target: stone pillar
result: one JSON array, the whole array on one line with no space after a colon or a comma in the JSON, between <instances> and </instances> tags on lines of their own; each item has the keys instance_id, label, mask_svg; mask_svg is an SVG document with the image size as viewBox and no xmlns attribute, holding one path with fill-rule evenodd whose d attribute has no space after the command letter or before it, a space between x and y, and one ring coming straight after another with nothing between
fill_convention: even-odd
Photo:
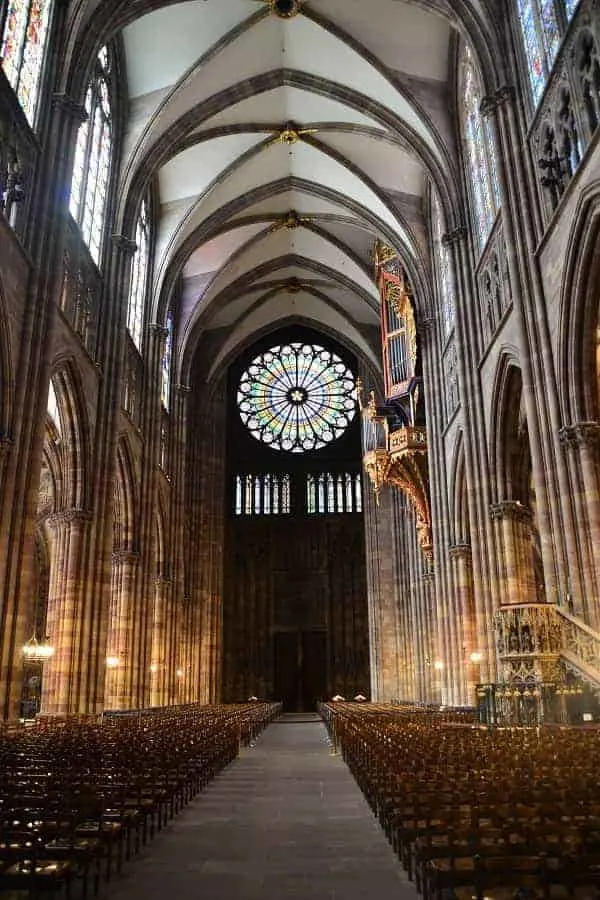
<instances>
[{"instance_id":1,"label":"stone pillar","mask_svg":"<svg viewBox=\"0 0 600 900\"><path fill-rule=\"evenodd\" d=\"M453 577L457 601L456 615L459 628L459 637L461 653L460 660L460 668L457 672L457 689L461 705L476 705L475 686L480 680L480 667L483 660L483 652L481 648L485 646L485 632L479 633L476 617L471 546L465 543L452 545L448 550L453 569ZM482 653L481 661L471 661L471 653ZM486 623L481 623L483 629Z\"/></svg>"},{"instance_id":2,"label":"stone pillar","mask_svg":"<svg viewBox=\"0 0 600 900\"><path fill-rule=\"evenodd\" d=\"M25 310L18 354L14 361L14 384L13 429L10 436L14 444L14 452L3 456L4 479L0 494L0 604L3 640L0 645L0 717L15 718L18 714L21 693L22 661L21 655L23 611L30 603L31 558L43 444L53 325L61 283L68 201L65 185L69 182L77 130L85 115L85 109L69 97L61 94L52 98L53 111L35 179L27 188L31 198L29 219L25 236L26 247L33 264L26 296L22 297Z\"/></svg>"},{"instance_id":3,"label":"stone pillar","mask_svg":"<svg viewBox=\"0 0 600 900\"><path fill-rule=\"evenodd\" d=\"M50 569L50 589L48 601L48 635L55 650L54 655L45 663L41 709L43 713L53 715L67 715L86 711L86 699L82 693L82 659L94 649L85 638L89 634L91 610L86 602L85 564L91 517L88 512L81 510L68 510L50 517L50 523L53 528L52 550Z\"/></svg>"},{"instance_id":4,"label":"stone pillar","mask_svg":"<svg viewBox=\"0 0 600 900\"><path fill-rule=\"evenodd\" d=\"M170 658L170 632L172 628L171 600L172 596L172 580L165 578L158 578L155 582L155 593L152 620L152 644L150 670L150 706L155 707L168 705L170 701L169 690Z\"/></svg>"},{"instance_id":5,"label":"stone pillar","mask_svg":"<svg viewBox=\"0 0 600 900\"><path fill-rule=\"evenodd\" d=\"M562 429L559 436L566 450L571 489L570 498L573 508L573 518L577 526L576 542L579 548L579 556L570 560L566 594L570 594L576 614L582 615L591 627L600 632L600 555L598 549L600 545L600 424L593 422L578 422ZM566 601L563 596L558 598L562 602Z\"/></svg>"},{"instance_id":6,"label":"stone pillar","mask_svg":"<svg viewBox=\"0 0 600 900\"><path fill-rule=\"evenodd\" d=\"M118 551L113 554L111 613L109 625L106 656L105 707L109 709L129 709L137 706L138 681L139 630L136 626L136 584L140 559L139 554L129 551Z\"/></svg>"},{"instance_id":7,"label":"stone pillar","mask_svg":"<svg viewBox=\"0 0 600 900\"><path fill-rule=\"evenodd\" d=\"M532 513L518 501L504 501L490 506L490 515L496 526L498 552L503 561L503 568L501 605L531 603L538 601L531 540Z\"/></svg>"}]
</instances>

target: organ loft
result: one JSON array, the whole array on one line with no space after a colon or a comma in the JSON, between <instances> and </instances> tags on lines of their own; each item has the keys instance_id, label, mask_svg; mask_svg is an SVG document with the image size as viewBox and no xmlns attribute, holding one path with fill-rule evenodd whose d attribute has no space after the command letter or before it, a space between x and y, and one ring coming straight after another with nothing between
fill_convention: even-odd
<instances>
[{"instance_id":1,"label":"organ loft","mask_svg":"<svg viewBox=\"0 0 600 900\"><path fill-rule=\"evenodd\" d=\"M50 746L96 748L97 759L129 740L145 759L137 723L144 715L170 758L174 722L186 734L225 735L198 777L179 786L170 813L202 786L278 715L309 716L319 707L334 752L342 750L359 782L381 813L380 783L365 771L360 741L390 740L408 748L444 746L469 759L484 737L441 739L443 728L482 725L490 728L593 728L600 717L600 9L596 0L157 0L5 0L0 7L0 709L2 752L29 754L36 735ZM380 813L389 838L411 868L397 820ZM165 812L157 800L152 829Z\"/></svg>"}]
</instances>

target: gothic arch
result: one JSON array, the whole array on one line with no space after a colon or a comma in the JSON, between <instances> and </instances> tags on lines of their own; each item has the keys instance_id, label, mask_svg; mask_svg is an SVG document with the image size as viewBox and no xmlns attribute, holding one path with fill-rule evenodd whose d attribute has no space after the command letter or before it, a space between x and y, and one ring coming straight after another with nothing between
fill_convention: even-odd
<instances>
[{"instance_id":1,"label":"gothic arch","mask_svg":"<svg viewBox=\"0 0 600 900\"><path fill-rule=\"evenodd\" d=\"M132 451L127 435L122 435L119 440L117 448L117 471L115 480L113 522L113 551L131 551L135 550L137 534L137 483Z\"/></svg>"},{"instance_id":2,"label":"gothic arch","mask_svg":"<svg viewBox=\"0 0 600 900\"><path fill-rule=\"evenodd\" d=\"M51 375L56 395L60 420L60 435L59 448L63 478L61 495L60 510L71 510L88 511L91 497L90 432L90 425L80 373L74 360L69 360L61 362Z\"/></svg>"},{"instance_id":3,"label":"gothic arch","mask_svg":"<svg viewBox=\"0 0 600 900\"><path fill-rule=\"evenodd\" d=\"M600 359L598 355L598 338L600 322L600 186L597 181L582 192L571 229L561 292L560 326L558 339L559 399L564 425L580 422L598 422L600 418Z\"/></svg>"},{"instance_id":4,"label":"gothic arch","mask_svg":"<svg viewBox=\"0 0 600 900\"><path fill-rule=\"evenodd\" d=\"M13 397L13 386L12 363L8 331L8 322L1 280L0 282L0 439L9 436L11 429Z\"/></svg>"},{"instance_id":5,"label":"gothic arch","mask_svg":"<svg viewBox=\"0 0 600 900\"><path fill-rule=\"evenodd\" d=\"M461 430L458 435L455 443L452 476L450 481L451 491L451 507L453 514L451 542L456 545L469 545L471 540L467 490L466 467L464 445L464 436Z\"/></svg>"},{"instance_id":6,"label":"gothic arch","mask_svg":"<svg viewBox=\"0 0 600 900\"><path fill-rule=\"evenodd\" d=\"M501 502L505 500L518 500L524 504L530 487L525 488L523 481L529 453L529 440L523 406L522 389L522 376L517 353L514 348L504 348L501 353L497 367L491 406L489 449L492 502ZM526 449L521 445L520 440L526 436Z\"/></svg>"}]
</instances>

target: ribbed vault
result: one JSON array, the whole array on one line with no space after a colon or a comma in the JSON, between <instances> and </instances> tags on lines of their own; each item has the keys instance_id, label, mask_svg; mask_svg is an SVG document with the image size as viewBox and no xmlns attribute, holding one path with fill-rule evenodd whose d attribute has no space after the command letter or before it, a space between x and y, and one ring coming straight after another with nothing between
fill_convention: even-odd
<instances>
[{"instance_id":1,"label":"ribbed vault","mask_svg":"<svg viewBox=\"0 0 600 900\"><path fill-rule=\"evenodd\" d=\"M257 333L293 318L337 334L373 365L375 360L373 337L378 320L378 298L372 279L372 247L377 237L398 248L415 286L418 313L425 314L431 302L427 253L427 196L432 189L439 195L450 228L459 217L456 152L450 106L456 34L463 32L477 48L488 26L483 2L412 2L408 0L307 0L289 4L290 18L279 16L270 0L199 0L173 4L112 1L99 7L83 3L74 22L72 47L82 50L96 37L96 44L120 32L129 97L129 116L123 142L117 214L120 232L130 234L142 193L152 183L159 197L151 320L160 322L177 289L179 322L178 375L184 381L201 336L215 332L215 365Z\"/></svg>"}]
</instances>

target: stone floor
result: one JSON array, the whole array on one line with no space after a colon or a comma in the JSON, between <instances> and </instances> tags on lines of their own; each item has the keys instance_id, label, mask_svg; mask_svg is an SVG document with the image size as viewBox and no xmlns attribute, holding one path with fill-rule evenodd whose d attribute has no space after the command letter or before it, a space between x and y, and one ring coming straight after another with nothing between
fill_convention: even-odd
<instances>
[{"instance_id":1,"label":"stone floor","mask_svg":"<svg viewBox=\"0 0 600 900\"><path fill-rule=\"evenodd\" d=\"M317 718L288 716L271 725L258 740L257 746L244 750L242 756L222 774L159 835L123 875L108 886L110 900L278 900L289 898L300 900L414 900L417 896L340 756L331 756L323 726Z\"/></svg>"}]
</instances>

